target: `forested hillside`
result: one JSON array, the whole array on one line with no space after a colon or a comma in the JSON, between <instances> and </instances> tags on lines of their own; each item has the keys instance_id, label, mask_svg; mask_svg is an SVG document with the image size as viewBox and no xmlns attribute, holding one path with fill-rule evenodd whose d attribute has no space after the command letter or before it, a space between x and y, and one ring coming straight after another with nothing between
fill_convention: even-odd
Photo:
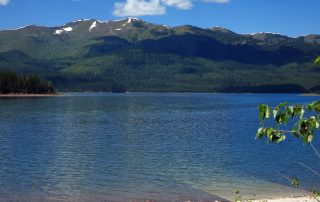
<instances>
[{"instance_id":1,"label":"forested hillside","mask_svg":"<svg viewBox=\"0 0 320 202\"><path fill-rule=\"evenodd\" d=\"M185 26L171 27L149 23L135 18L127 18L122 20L114 21L83 20L69 23L60 27L52 27L30 26L15 30L6 30L0 31L0 70L8 70L26 74L37 74L51 81L59 91L103 91L122 92L127 91L186 92L318 92L320 88L320 70L313 67L312 62L316 56L320 54L320 35L310 35L294 38L273 33L238 34L224 28L219 27L204 29L192 26ZM311 75L308 79L300 75Z\"/></svg>"}]
</instances>

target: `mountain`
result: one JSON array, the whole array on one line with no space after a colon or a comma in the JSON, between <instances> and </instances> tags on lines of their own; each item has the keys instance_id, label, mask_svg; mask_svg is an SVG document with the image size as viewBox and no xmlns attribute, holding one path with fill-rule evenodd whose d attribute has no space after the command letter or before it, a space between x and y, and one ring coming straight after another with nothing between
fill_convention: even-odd
<instances>
[{"instance_id":1,"label":"mountain","mask_svg":"<svg viewBox=\"0 0 320 202\"><path fill-rule=\"evenodd\" d=\"M222 27L216 27L205 29L188 25L173 27L149 23L137 18L126 18L121 20L102 21L93 19L74 21L58 27L28 26L14 30L0 30L0 70L10 70L26 74L37 74L53 82L58 90L71 90L110 91L121 92L125 90L130 91L154 91L161 92L165 91L182 92L295 92L320 91L320 71L312 66L313 59L320 54L320 35L308 35L295 38L273 33L238 34Z\"/></svg>"}]
</instances>

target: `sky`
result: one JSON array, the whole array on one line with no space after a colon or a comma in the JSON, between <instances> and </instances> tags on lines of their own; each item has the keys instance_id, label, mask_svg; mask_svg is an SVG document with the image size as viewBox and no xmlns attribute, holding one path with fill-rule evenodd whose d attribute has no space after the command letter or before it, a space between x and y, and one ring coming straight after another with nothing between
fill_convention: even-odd
<instances>
[{"instance_id":1,"label":"sky","mask_svg":"<svg viewBox=\"0 0 320 202\"><path fill-rule=\"evenodd\" d=\"M192 25L204 28L208 28L218 26L227 28L240 34L262 32L269 32L278 33L290 36L297 36L309 34L320 34L320 14L319 10L320 6L320 0L0 0L0 30L7 29L13 29L32 24L46 26L59 26L71 21L82 19L88 19L111 20L127 17L137 17L149 22L171 26L186 25Z\"/></svg>"}]
</instances>

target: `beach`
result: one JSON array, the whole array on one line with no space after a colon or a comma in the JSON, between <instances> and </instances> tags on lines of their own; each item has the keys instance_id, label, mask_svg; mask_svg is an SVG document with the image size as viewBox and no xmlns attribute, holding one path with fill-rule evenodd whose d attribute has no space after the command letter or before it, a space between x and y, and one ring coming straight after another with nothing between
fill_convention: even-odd
<instances>
[{"instance_id":1,"label":"beach","mask_svg":"<svg viewBox=\"0 0 320 202\"><path fill-rule=\"evenodd\" d=\"M291 197L277 198L261 199L256 200L252 200L252 202L315 202L319 201L314 198L315 197L309 196L300 196L296 197Z\"/></svg>"}]
</instances>

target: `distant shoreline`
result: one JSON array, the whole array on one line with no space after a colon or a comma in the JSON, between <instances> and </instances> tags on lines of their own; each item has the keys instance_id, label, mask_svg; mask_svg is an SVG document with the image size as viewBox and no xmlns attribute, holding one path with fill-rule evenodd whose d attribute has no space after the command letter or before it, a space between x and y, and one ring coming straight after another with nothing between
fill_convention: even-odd
<instances>
[{"instance_id":1,"label":"distant shoreline","mask_svg":"<svg viewBox=\"0 0 320 202\"><path fill-rule=\"evenodd\" d=\"M161 93L165 94L167 93L171 93L176 94L174 93L185 94L189 94L187 93L196 94L288 94L286 93L240 93L220 92L148 92L150 91L142 92L133 92L129 91L124 93L120 93L104 92L92 92L84 91L82 92L66 92L62 93L46 94L39 94L29 93L31 94L23 93L16 93L0 94L0 98L5 97L49 97L62 96L66 95L63 93L97 93L116 94L122 94L141 93ZM299 96L320 96L320 94L314 93L305 93L301 94L297 93L287 93L290 94L296 94Z\"/></svg>"},{"instance_id":2,"label":"distant shoreline","mask_svg":"<svg viewBox=\"0 0 320 202\"><path fill-rule=\"evenodd\" d=\"M299 96L320 96L320 94L314 93L307 93L303 94L299 94Z\"/></svg>"},{"instance_id":3,"label":"distant shoreline","mask_svg":"<svg viewBox=\"0 0 320 202\"><path fill-rule=\"evenodd\" d=\"M63 94L22 94L10 93L8 94L0 94L0 98L7 97L52 97L59 96L63 96Z\"/></svg>"}]
</instances>

